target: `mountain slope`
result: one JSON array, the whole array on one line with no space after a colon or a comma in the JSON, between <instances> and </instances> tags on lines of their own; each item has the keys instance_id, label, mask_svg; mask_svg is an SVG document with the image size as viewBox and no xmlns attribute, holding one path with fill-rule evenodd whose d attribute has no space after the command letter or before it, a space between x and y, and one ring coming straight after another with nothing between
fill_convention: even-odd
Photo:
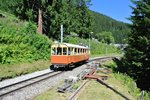
<instances>
[{"instance_id":1,"label":"mountain slope","mask_svg":"<svg viewBox=\"0 0 150 100\"><path fill-rule=\"evenodd\" d=\"M127 38L127 34L129 33L130 29L128 25L129 25L129 24L117 21L105 15L92 11L90 12L92 13L94 20L94 25L93 32L97 34L98 33L105 31L110 32L112 32L113 36L114 36L115 40L116 43L120 43L124 42L123 40Z\"/></svg>"}]
</instances>

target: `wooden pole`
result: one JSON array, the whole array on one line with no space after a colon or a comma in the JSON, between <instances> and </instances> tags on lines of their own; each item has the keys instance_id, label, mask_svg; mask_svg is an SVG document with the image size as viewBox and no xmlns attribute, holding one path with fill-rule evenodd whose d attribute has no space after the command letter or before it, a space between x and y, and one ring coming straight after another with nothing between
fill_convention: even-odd
<instances>
[{"instance_id":1,"label":"wooden pole","mask_svg":"<svg viewBox=\"0 0 150 100\"><path fill-rule=\"evenodd\" d=\"M38 21L38 25L37 32L42 34L43 32L43 28L42 21L43 23L42 18L42 10L39 8Z\"/></svg>"}]
</instances>

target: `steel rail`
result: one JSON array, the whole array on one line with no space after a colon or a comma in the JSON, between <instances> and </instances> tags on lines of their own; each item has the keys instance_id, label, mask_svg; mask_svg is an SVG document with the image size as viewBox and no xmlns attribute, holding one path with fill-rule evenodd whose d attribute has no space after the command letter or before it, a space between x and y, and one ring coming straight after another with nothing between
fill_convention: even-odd
<instances>
[{"instance_id":1,"label":"steel rail","mask_svg":"<svg viewBox=\"0 0 150 100\"><path fill-rule=\"evenodd\" d=\"M89 81L90 80L86 80L86 81L82 83L82 84L72 95L68 97L68 100L73 100L74 97L75 99L75 97L80 91Z\"/></svg>"},{"instance_id":2,"label":"steel rail","mask_svg":"<svg viewBox=\"0 0 150 100\"><path fill-rule=\"evenodd\" d=\"M109 59L110 57L110 59L118 57L121 57L119 56L106 56L102 57L97 57L89 59L89 62L96 61L96 60Z\"/></svg>"},{"instance_id":3,"label":"steel rail","mask_svg":"<svg viewBox=\"0 0 150 100\"><path fill-rule=\"evenodd\" d=\"M2 87L0 91L1 95L0 93L0 97L2 97L6 95L14 92L21 89L31 85L39 82L47 79L58 75L59 74L64 73L61 71L57 71L59 72L52 72L40 75L32 78L21 81L20 82L9 85L5 86L7 87ZM7 89L12 88L15 86L18 86L16 85L20 85L14 89L10 89L8 92ZM21 86L20 87L21 84L25 84ZM42 79L37 79L40 78ZM42 78L43 77L45 78Z\"/></svg>"},{"instance_id":4,"label":"steel rail","mask_svg":"<svg viewBox=\"0 0 150 100\"><path fill-rule=\"evenodd\" d=\"M8 87L22 83L36 78L47 75L53 73L53 72L54 71L43 74L30 78L24 80L14 83L1 87L0 86L0 90L1 90Z\"/></svg>"}]
</instances>

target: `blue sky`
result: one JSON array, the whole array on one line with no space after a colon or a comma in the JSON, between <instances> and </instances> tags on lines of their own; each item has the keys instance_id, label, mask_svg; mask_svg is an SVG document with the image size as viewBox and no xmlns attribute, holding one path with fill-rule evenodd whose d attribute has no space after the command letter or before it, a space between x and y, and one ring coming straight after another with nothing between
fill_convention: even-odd
<instances>
[{"instance_id":1,"label":"blue sky","mask_svg":"<svg viewBox=\"0 0 150 100\"><path fill-rule=\"evenodd\" d=\"M134 6L133 5L131 1L129 0L91 0L92 6L89 7L89 9L100 13L108 16L119 21L125 22L127 23L131 23L130 21L126 19L126 18L130 17L132 10L129 6L132 6L130 5Z\"/></svg>"}]
</instances>

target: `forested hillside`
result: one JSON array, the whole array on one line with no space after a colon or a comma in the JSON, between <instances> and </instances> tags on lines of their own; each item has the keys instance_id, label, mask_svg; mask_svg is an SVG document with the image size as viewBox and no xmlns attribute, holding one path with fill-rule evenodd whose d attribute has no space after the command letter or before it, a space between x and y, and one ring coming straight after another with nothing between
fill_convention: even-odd
<instances>
[{"instance_id":1,"label":"forested hillside","mask_svg":"<svg viewBox=\"0 0 150 100\"><path fill-rule=\"evenodd\" d=\"M43 30L42 30L44 34L45 34L50 38L57 39L57 41L60 37L60 26L62 23L64 27L64 31L65 35L69 35L72 33L76 33L79 37L86 38L90 38L88 37L99 39L97 40L106 42L106 39L100 39L102 38L109 37L113 38L114 42L117 43L123 43L126 38L129 31L128 24L120 22L117 21L111 18L106 16L89 10L88 8L90 5L90 0L40 0L36 1L26 0L1 0L0 3L0 9L14 14L21 19L29 21L34 21L32 22L38 23L39 10L40 11L41 11ZM104 36L100 34L105 32L110 33L110 35L104 37Z\"/></svg>"},{"instance_id":2,"label":"forested hillside","mask_svg":"<svg viewBox=\"0 0 150 100\"><path fill-rule=\"evenodd\" d=\"M94 18L94 23L93 32L96 33L92 35L95 35L93 36L98 38L99 34L100 34L105 31L110 32L111 32L113 36L116 43L124 43L126 38L127 38L127 35L130 31L129 24L117 21L105 15L92 11L92 14Z\"/></svg>"}]
</instances>

